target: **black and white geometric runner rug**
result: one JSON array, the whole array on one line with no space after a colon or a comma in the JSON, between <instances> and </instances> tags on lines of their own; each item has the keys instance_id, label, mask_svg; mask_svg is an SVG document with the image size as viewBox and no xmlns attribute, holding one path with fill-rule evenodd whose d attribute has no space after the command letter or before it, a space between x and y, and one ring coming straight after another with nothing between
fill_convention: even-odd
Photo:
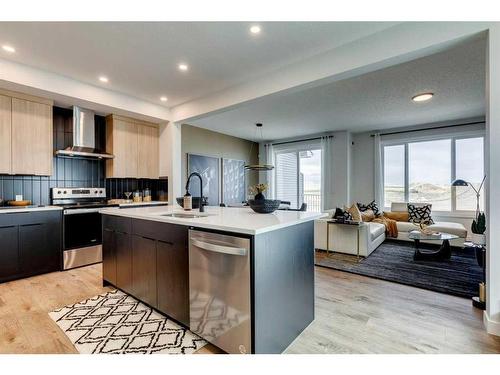
<instances>
[{"instance_id":1,"label":"black and white geometric runner rug","mask_svg":"<svg viewBox=\"0 0 500 375\"><path fill-rule=\"evenodd\" d=\"M67 306L49 313L50 316L69 338L79 352L83 354L127 354L131 353L152 354L191 354L205 345L206 341L174 322L168 319L132 297L118 290L115 290L72 305Z\"/></svg>"}]
</instances>

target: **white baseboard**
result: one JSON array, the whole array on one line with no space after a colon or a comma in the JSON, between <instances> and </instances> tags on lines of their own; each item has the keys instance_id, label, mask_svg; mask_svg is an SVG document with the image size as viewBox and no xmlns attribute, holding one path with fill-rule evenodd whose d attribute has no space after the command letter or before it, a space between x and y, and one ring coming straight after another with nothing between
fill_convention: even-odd
<instances>
[{"instance_id":1,"label":"white baseboard","mask_svg":"<svg viewBox=\"0 0 500 375\"><path fill-rule=\"evenodd\" d=\"M490 319L488 315L487 311L484 311L483 316L483 322L488 333L493 335L500 336L500 322L497 322Z\"/></svg>"}]
</instances>

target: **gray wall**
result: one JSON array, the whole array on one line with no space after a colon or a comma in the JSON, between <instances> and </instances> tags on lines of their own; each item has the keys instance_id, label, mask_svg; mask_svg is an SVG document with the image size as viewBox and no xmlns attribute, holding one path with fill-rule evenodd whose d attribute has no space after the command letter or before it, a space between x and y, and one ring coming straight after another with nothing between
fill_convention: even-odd
<instances>
[{"instance_id":1,"label":"gray wall","mask_svg":"<svg viewBox=\"0 0 500 375\"><path fill-rule=\"evenodd\" d=\"M247 163L258 163L259 144L239 138L185 124L181 125L181 153L182 157L181 164L182 187L184 187L187 177L187 154L191 153L222 158L227 158L243 160ZM247 184L254 184L258 182L258 172L246 171L247 180ZM253 152L250 153L251 147Z\"/></svg>"}]
</instances>

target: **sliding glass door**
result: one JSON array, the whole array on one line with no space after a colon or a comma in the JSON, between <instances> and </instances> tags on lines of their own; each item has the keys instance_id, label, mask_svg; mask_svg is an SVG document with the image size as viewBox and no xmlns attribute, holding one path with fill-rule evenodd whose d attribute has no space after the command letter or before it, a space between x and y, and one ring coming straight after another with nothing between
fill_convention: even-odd
<instances>
[{"instance_id":1,"label":"sliding glass door","mask_svg":"<svg viewBox=\"0 0 500 375\"><path fill-rule=\"evenodd\" d=\"M307 204L307 211L321 211L321 149L317 146L302 147L298 146L294 149L289 148L282 150L275 151L275 194L276 198L290 203L291 208L300 208L304 202Z\"/></svg>"}]
</instances>

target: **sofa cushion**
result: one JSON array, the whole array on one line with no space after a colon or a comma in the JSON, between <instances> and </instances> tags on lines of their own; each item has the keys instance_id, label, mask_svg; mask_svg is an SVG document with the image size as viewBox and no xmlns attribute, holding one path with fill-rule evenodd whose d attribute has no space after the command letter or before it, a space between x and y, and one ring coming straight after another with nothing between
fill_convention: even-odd
<instances>
[{"instance_id":1,"label":"sofa cushion","mask_svg":"<svg viewBox=\"0 0 500 375\"><path fill-rule=\"evenodd\" d=\"M368 222L369 227L370 237L372 241L379 237L381 235L385 233L385 225L378 223L370 222L369 224Z\"/></svg>"},{"instance_id":2,"label":"sofa cushion","mask_svg":"<svg viewBox=\"0 0 500 375\"><path fill-rule=\"evenodd\" d=\"M412 224L414 223L408 222L398 221L396 224L399 233L400 232L410 232L410 231L419 229L418 225Z\"/></svg>"},{"instance_id":3,"label":"sofa cushion","mask_svg":"<svg viewBox=\"0 0 500 375\"><path fill-rule=\"evenodd\" d=\"M463 225L459 223L447 222L436 222L433 224L428 226L431 230L447 233L456 235L461 238L466 238L467 234L467 230ZM417 230L419 227L409 222L397 222L398 232L409 232L413 230Z\"/></svg>"},{"instance_id":4,"label":"sofa cushion","mask_svg":"<svg viewBox=\"0 0 500 375\"><path fill-rule=\"evenodd\" d=\"M383 215L389 219L400 221L407 222L409 218L409 215L407 211L397 211L395 212L384 212Z\"/></svg>"},{"instance_id":5,"label":"sofa cushion","mask_svg":"<svg viewBox=\"0 0 500 375\"><path fill-rule=\"evenodd\" d=\"M467 231L465 227L461 224L460 223L446 222L436 222L433 224L427 227L433 229L431 230L447 233L456 235L461 238L466 238L467 236Z\"/></svg>"}]
</instances>

